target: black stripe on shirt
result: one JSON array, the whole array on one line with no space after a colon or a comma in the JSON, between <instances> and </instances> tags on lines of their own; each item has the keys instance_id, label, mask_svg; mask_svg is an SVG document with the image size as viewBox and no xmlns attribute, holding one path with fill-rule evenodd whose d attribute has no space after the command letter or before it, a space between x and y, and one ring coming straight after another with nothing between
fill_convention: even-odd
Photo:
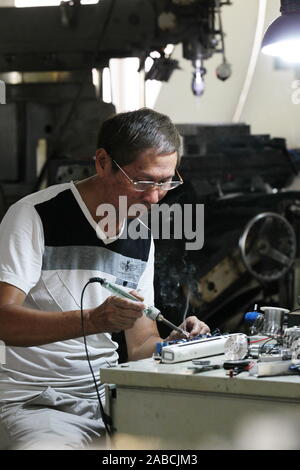
<instances>
[{"instance_id":1,"label":"black stripe on shirt","mask_svg":"<svg viewBox=\"0 0 300 470\"><path fill-rule=\"evenodd\" d=\"M124 237L122 236L113 242L106 244L97 236L96 232L87 219L82 211L71 190L68 189L61 192L51 199L35 205L35 207L41 219L44 232L45 246L57 247L70 246L95 246L102 247L130 258L141 259L143 262L148 260L151 242L150 231L148 239L139 238L134 240L126 236L129 225L125 227L126 232Z\"/></svg>"}]
</instances>

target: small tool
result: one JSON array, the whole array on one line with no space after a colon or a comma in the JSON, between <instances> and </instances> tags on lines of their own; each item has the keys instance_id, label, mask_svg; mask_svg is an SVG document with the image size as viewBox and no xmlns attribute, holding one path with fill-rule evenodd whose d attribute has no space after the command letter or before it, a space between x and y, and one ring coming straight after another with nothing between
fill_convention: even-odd
<instances>
[{"instance_id":1,"label":"small tool","mask_svg":"<svg viewBox=\"0 0 300 470\"><path fill-rule=\"evenodd\" d=\"M196 365L188 367L186 368L194 371L192 372L194 373L198 373L205 372L221 368L221 366L219 365L213 364L215 365Z\"/></svg>"},{"instance_id":2,"label":"small tool","mask_svg":"<svg viewBox=\"0 0 300 470\"><path fill-rule=\"evenodd\" d=\"M174 330L182 334L185 338L189 338L189 334L185 331L179 327L178 327L168 320L164 318L160 311L156 307L152 306L147 306L146 304L144 311L145 315L153 320L159 321L165 324ZM103 278L91 278L90 281L93 282L98 282L104 287L112 293L119 297L123 298L127 298L134 301L140 301L136 297L125 290L116 285L109 282Z\"/></svg>"},{"instance_id":3,"label":"small tool","mask_svg":"<svg viewBox=\"0 0 300 470\"><path fill-rule=\"evenodd\" d=\"M192 361L193 365L193 366L187 368L194 371L192 372L194 373L199 373L217 369L219 369L221 366L217 364L211 364L210 360L202 360L196 359Z\"/></svg>"}]
</instances>

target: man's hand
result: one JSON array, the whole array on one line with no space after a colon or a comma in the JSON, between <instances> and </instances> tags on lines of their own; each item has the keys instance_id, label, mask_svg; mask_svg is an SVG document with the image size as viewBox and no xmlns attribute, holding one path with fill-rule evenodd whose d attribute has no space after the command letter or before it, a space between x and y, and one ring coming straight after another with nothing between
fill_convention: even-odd
<instances>
[{"instance_id":1,"label":"man's hand","mask_svg":"<svg viewBox=\"0 0 300 470\"><path fill-rule=\"evenodd\" d=\"M210 328L204 322L199 320L196 316L190 316L179 326L180 328L188 333L190 339L202 334L209 334L210 332ZM184 336L180 333L174 330L173 330L169 336L164 340L167 341L171 341L184 338Z\"/></svg>"},{"instance_id":2,"label":"man's hand","mask_svg":"<svg viewBox=\"0 0 300 470\"><path fill-rule=\"evenodd\" d=\"M143 312L145 305L141 302L137 302L127 299L115 296L111 296L106 299L104 303L94 309L90 310L86 318L88 322L89 328L87 328L95 333L108 332L117 332L129 329L133 327L137 319L143 316Z\"/></svg>"}]
</instances>

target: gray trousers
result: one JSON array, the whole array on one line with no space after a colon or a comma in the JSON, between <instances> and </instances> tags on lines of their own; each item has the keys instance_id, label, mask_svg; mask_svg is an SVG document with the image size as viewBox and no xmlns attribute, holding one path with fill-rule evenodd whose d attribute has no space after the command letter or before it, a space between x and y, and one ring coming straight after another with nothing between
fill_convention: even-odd
<instances>
[{"instance_id":1,"label":"gray trousers","mask_svg":"<svg viewBox=\"0 0 300 470\"><path fill-rule=\"evenodd\" d=\"M103 422L100 416L99 405L97 399L81 399L65 393L60 393L49 387L39 395L27 401L12 403L0 402L0 450L46 450L98 449L105 449L105 431Z\"/></svg>"}]
</instances>

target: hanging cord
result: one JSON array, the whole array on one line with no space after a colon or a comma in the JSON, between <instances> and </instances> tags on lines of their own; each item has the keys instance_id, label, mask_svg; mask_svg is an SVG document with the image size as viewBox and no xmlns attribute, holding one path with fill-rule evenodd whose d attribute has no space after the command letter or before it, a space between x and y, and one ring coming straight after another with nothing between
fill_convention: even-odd
<instances>
[{"instance_id":1,"label":"hanging cord","mask_svg":"<svg viewBox=\"0 0 300 470\"><path fill-rule=\"evenodd\" d=\"M86 356L90 370L93 380L99 404L101 416L107 433L111 438L113 432L112 423L111 417L105 413L102 403L99 391L97 382L91 364L88 351L86 337L83 312L83 300L85 291L89 284L94 282L99 282L95 280L89 280L85 285L82 291L81 296L80 308L81 316L81 324L82 332L84 343Z\"/></svg>"},{"instance_id":2,"label":"hanging cord","mask_svg":"<svg viewBox=\"0 0 300 470\"><path fill-rule=\"evenodd\" d=\"M260 50L263 33L265 18L266 14L267 0L259 0L256 28L254 37L252 50L250 59L245 79L240 95L239 99L233 118L233 123L238 123L240 120L249 92L252 83L255 70Z\"/></svg>"}]
</instances>

